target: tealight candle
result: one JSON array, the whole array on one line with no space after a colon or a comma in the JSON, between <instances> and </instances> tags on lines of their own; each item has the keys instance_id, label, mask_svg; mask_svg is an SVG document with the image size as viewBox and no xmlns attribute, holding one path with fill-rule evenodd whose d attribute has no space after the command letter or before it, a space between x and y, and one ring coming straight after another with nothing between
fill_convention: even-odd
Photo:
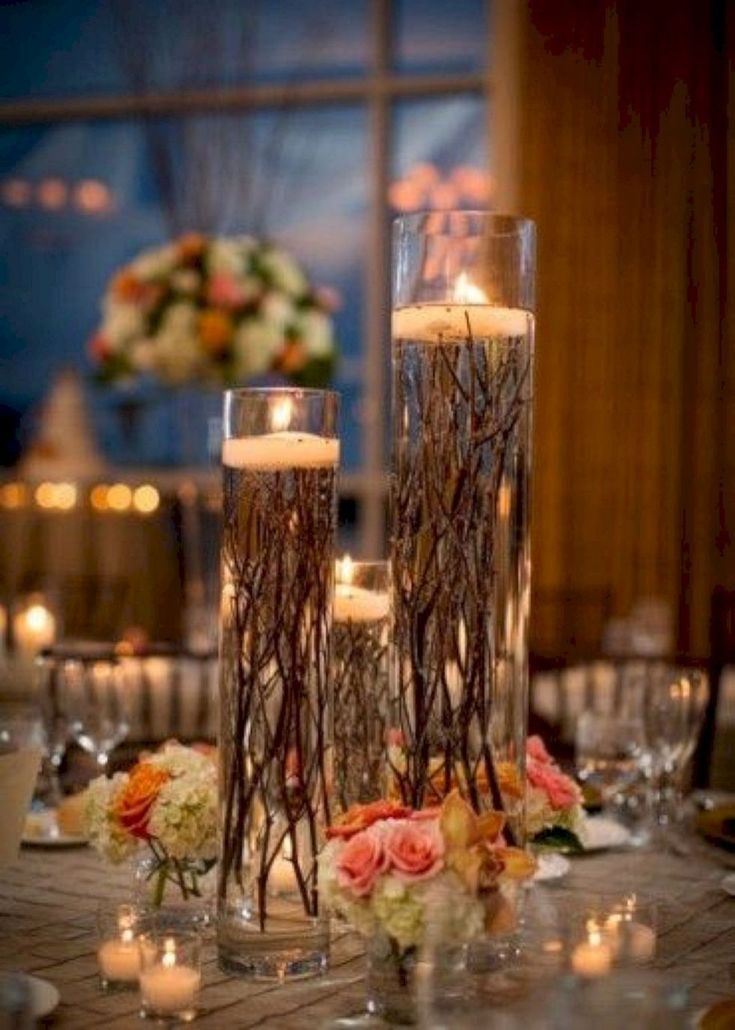
<instances>
[{"instance_id":1,"label":"tealight candle","mask_svg":"<svg viewBox=\"0 0 735 1030\"><path fill-rule=\"evenodd\" d=\"M201 974L199 966L199 940L195 935L190 935L168 936L162 940L151 937L141 938L140 945L141 968L139 976L143 1013L147 1015L168 1017L173 1016L186 1019L193 1018L198 994L201 984Z\"/></svg>"},{"instance_id":2,"label":"tealight candle","mask_svg":"<svg viewBox=\"0 0 735 1030\"><path fill-rule=\"evenodd\" d=\"M98 915L98 927L100 943L97 950L97 958L103 989L133 986L137 981L140 969L140 954L138 936L140 929L140 911L133 906L102 903Z\"/></svg>"},{"instance_id":3,"label":"tealight candle","mask_svg":"<svg viewBox=\"0 0 735 1030\"><path fill-rule=\"evenodd\" d=\"M610 972L613 956L610 947L603 942L601 933L597 930L589 930L587 940L578 945L574 950L571 957L572 970L578 975L586 979L592 979L604 976Z\"/></svg>"},{"instance_id":4,"label":"tealight candle","mask_svg":"<svg viewBox=\"0 0 735 1030\"><path fill-rule=\"evenodd\" d=\"M256 471L280 471L288 469L331 468L338 466L340 450L338 438L324 437L304 432L283 431L264 435L228 439L223 442L222 461L226 467Z\"/></svg>"},{"instance_id":5,"label":"tealight candle","mask_svg":"<svg viewBox=\"0 0 735 1030\"><path fill-rule=\"evenodd\" d=\"M106 981L127 982L133 982L137 981L140 965L140 958L138 945L132 930L127 930L122 933L120 940L109 940L102 943L98 949L97 956L101 974Z\"/></svg>"}]
</instances>

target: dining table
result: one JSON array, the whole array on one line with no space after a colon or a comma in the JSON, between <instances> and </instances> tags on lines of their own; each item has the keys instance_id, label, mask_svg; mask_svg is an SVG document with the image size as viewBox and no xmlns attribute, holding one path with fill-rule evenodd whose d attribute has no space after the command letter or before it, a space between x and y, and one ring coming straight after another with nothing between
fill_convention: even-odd
<instances>
[{"instance_id":1,"label":"dining table","mask_svg":"<svg viewBox=\"0 0 735 1030\"><path fill-rule=\"evenodd\" d=\"M96 914L101 901L130 901L133 874L130 865L109 866L89 847L23 846L16 863L0 869L0 970L24 972L47 980L59 990L60 1002L49 1019L50 1026L62 1028L128 1028L140 1026L138 992L102 993L96 961ZM533 887L552 900L630 891L658 905L658 945L654 965L661 975L688 988L688 1002L692 1015L721 1000L735 996L735 899L723 887L723 877L735 864L735 856L691 836L675 848L606 851L572 858L566 877ZM308 1028L314 1030L341 1016L360 1011L365 999L364 956L359 938L339 926L334 933L330 969L322 976L282 985L235 978L219 969L212 932L205 940L201 1002L196 1025L202 1028Z\"/></svg>"}]
</instances>

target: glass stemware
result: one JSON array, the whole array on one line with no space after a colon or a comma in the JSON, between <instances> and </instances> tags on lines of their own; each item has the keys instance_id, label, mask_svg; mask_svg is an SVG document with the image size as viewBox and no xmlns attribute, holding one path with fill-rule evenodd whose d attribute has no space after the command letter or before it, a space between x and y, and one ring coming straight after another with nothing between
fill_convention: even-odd
<instances>
[{"instance_id":1,"label":"glass stemware","mask_svg":"<svg viewBox=\"0 0 735 1030\"><path fill-rule=\"evenodd\" d=\"M652 793L654 819L659 828L670 828L680 821L683 813L683 798L686 773L699 736L709 695L708 679L702 671L693 669L677 669L661 665L652 669L646 688L644 708L651 769Z\"/></svg>"},{"instance_id":2,"label":"glass stemware","mask_svg":"<svg viewBox=\"0 0 735 1030\"><path fill-rule=\"evenodd\" d=\"M123 741L129 732L129 717L123 670L116 661L98 661L87 663L76 660L63 661L60 671L63 695L67 709L71 734L75 741L86 751L94 756L101 772L105 771L111 753L117 745Z\"/></svg>"},{"instance_id":3,"label":"glass stemware","mask_svg":"<svg viewBox=\"0 0 735 1030\"><path fill-rule=\"evenodd\" d=\"M66 752L70 734L68 715L57 677L58 662L47 654L37 659L36 695L44 730L45 738L43 772L46 784L46 801L52 807L58 804L62 797L59 773Z\"/></svg>"}]
</instances>

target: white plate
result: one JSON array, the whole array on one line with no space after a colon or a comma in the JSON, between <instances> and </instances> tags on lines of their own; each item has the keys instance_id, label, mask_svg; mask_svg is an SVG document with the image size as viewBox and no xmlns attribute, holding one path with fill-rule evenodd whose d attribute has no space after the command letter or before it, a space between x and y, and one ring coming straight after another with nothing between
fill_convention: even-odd
<instances>
[{"instance_id":1,"label":"white plate","mask_svg":"<svg viewBox=\"0 0 735 1030\"><path fill-rule=\"evenodd\" d=\"M571 867L569 860L561 854L553 852L542 852L537 855L537 868L533 878L533 882L540 883L555 881L562 878L567 875Z\"/></svg>"},{"instance_id":2,"label":"white plate","mask_svg":"<svg viewBox=\"0 0 735 1030\"><path fill-rule=\"evenodd\" d=\"M585 852L593 852L622 847L629 843L631 834L628 829L613 819L603 815L590 816L586 821L581 837Z\"/></svg>"},{"instance_id":3,"label":"white plate","mask_svg":"<svg viewBox=\"0 0 735 1030\"><path fill-rule=\"evenodd\" d=\"M42 812L30 812L26 818L22 841L23 845L47 848L63 848L87 845L88 840L84 835L66 834L60 830L57 822L55 809L49 809Z\"/></svg>"},{"instance_id":4,"label":"white plate","mask_svg":"<svg viewBox=\"0 0 735 1030\"><path fill-rule=\"evenodd\" d=\"M26 974L20 974L28 985L31 999L31 1014L34 1020L44 1019L52 1013L58 1005L60 1000L60 995L58 990L53 984L46 980L38 977Z\"/></svg>"}]
</instances>

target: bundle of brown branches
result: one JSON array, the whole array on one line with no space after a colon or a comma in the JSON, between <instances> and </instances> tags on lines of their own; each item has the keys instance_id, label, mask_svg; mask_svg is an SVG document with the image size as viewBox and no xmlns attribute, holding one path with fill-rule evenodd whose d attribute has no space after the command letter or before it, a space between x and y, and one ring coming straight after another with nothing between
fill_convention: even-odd
<instances>
[{"instance_id":1,"label":"bundle of brown branches","mask_svg":"<svg viewBox=\"0 0 735 1030\"><path fill-rule=\"evenodd\" d=\"M305 913L313 917L318 911L316 856L320 823L330 821L327 791L329 650L328 615L331 598L335 515L335 469L284 470L283 472L225 469L223 572L225 605L222 643L220 756L223 797L219 898L224 902L232 885L244 896L254 893L261 929L265 929L269 878L275 862L287 853Z\"/></svg>"},{"instance_id":2,"label":"bundle of brown branches","mask_svg":"<svg viewBox=\"0 0 735 1030\"><path fill-rule=\"evenodd\" d=\"M395 435L392 487L392 561L394 585L395 704L403 742L401 762L393 762L391 770L404 801L415 806L436 802L458 783L477 810L489 801L496 810L504 807L491 740L491 720L502 619L503 590L499 590L497 538L503 513L498 510L502 483L512 483L525 492L523 464L530 417L530 348L526 338L474 340L469 323L466 340L428 342L394 340L394 411ZM525 541L511 541L511 546L524 547Z\"/></svg>"}]
</instances>

